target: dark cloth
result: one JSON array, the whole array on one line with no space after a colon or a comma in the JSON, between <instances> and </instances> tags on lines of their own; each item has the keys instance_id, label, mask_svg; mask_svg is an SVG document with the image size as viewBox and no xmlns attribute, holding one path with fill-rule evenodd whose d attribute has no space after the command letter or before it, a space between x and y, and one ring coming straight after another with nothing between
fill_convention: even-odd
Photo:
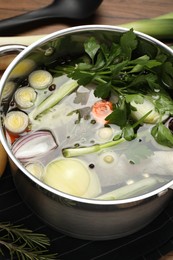
<instances>
[{"instance_id":1,"label":"dark cloth","mask_svg":"<svg viewBox=\"0 0 173 260\"><path fill-rule=\"evenodd\" d=\"M19 195L14 185L11 173L7 166L6 172L0 180L0 222L9 222L16 225L22 225L26 228L31 229L35 232L39 233L43 233L47 235L51 241L50 252L58 254L58 259L65 260L69 260L73 259L78 260L128 260L158 260L160 257L173 249L173 198L172 200L164 211L150 224L141 230L133 234L126 237L113 240L103 241L94 241L82 240L66 236L52 229L45 224L28 208ZM4 260L10 259L10 256L5 256Z\"/></svg>"}]
</instances>

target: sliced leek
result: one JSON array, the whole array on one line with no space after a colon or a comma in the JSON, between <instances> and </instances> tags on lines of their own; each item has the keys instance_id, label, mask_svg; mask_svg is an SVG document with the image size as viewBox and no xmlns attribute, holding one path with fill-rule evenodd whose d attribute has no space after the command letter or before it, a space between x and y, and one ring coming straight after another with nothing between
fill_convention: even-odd
<instances>
[{"instance_id":1,"label":"sliced leek","mask_svg":"<svg viewBox=\"0 0 173 260\"><path fill-rule=\"evenodd\" d=\"M4 120L4 124L7 130L12 133L17 134L24 132L28 126L29 122L28 116L24 112L18 111L12 111L8 113L7 114Z\"/></svg>"},{"instance_id":2,"label":"sliced leek","mask_svg":"<svg viewBox=\"0 0 173 260\"><path fill-rule=\"evenodd\" d=\"M34 71L30 74L28 79L29 81L30 86L36 89L44 89L48 87L52 84L53 78L52 76L48 71L44 70L38 70Z\"/></svg>"},{"instance_id":3,"label":"sliced leek","mask_svg":"<svg viewBox=\"0 0 173 260\"><path fill-rule=\"evenodd\" d=\"M36 99L36 93L34 89L30 87L24 87L17 89L17 90L14 95L15 101L18 107L22 109L26 109L32 107L34 103L34 102Z\"/></svg>"}]
</instances>

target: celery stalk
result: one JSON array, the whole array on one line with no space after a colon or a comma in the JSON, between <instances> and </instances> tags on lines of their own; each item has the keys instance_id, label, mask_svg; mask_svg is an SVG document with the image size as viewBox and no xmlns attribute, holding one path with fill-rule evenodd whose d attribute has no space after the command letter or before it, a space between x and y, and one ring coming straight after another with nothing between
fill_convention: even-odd
<instances>
[{"instance_id":1,"label":"celery stalk","mask_svg":"<svg viewBox=\"0 0 173 260\"><path fill-rule=\"evenodd\" d=\"M29 115L29 117L31 120L36 118L39 115L52 107L61 101L65 96L69 94L74 90L75 90L78 85L77 81L75 80L70 79L62 85L49 96L36 107Z\"/></svg>"},{"instance_id":2,"label":"celery stalk","mask_svg":"<svg viewBox=\"0 0 173 260\"><path fill-rule=\"evenodd\" d=\"M158 187L159 182L163 182L163 179L154 177L149 177L133 183L116 189L112 191L99 196L94 199L105 200L111 200L124 199L135 196L141 195L142 191L146 193L150 191L155 187Z\"/></svg>"},{"instance_id":3,"label":"celery stalk","mask_svg":"<svg viewBox=\"0 0 173 260\"><path fill-rule=\"evenodd\" d=\"M63 149L62 152L64 156L65 157L67 158L72 157L79 156L83 155L97 152L103 149L118 145L119 144L125 141L124 137L119 139L115 141L112 141L101 144L97 144L90 146L86 147L82 147L66 148Z\"/></svg>"}]
</instances>

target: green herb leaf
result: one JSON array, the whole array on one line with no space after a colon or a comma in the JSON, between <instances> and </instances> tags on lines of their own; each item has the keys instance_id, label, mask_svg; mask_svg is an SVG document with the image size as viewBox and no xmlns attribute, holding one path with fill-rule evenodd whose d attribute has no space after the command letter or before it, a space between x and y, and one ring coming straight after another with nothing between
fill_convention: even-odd
<instances>
[{"instance_id":1,"label":"green herb leaf","mask_svg":"<svg viewBox=\"0 0 173 260\"><path fill-rule=\"evenodd\" d=\"M120 108L117 107L110 115L106 117L106 120L108 120L110 124L115 124L121 127L121 128L126 124L127 116L126 110L124 110Z\"/></svg>"},{"instance_id":2,"label":"green herb leaf","mask_svg":"<svg viewBox=\"0 0 173 260\"><path fill-rule=\"evenodd\" d=\"M161 144L161 145L170 147L171 149L173 146L173 136L170 130L162 123L160 123L156 124L152 129L151 134L153 136L157 143Z\"/></svg>"},{"instance_id":3,"label":"green herb leaf","mask_svg":"<svg viewBox=\"0 0 173 260\"><path fill-rule=\"evenodd\" d=\"M111 64L115 64L114 63L118 64L120 60L121 49L119 44L113 43L112 44L110 48L107 45L103 44L101 45L101 49L105 59L106 63L106 67L107 67Z\"/></svg>"},{"instance_id":4,"label":"green herb leaf","mask_svg":"<svg viewBox=\"0 0 173 260\"><path fill-rule=\"evenodd\" d=\"M159 98L156 99L154 104L155 104L156 109L160 112L159 113L163 115L163 114L168 113L166 114L170 115L168 114L173 115L173 100L165 93L158 93Z\"/></svg>"},{"instance_id":5,"label":"green herb leaf","mask_svg":"<svg viewBox=\"0 0 173 260\"><path fill-rule=\"evenodd\" d=\"M133 126L128 124L129 125L126 125L123 129L123 135L122 136L128 141L130 141L134 139L135 138L135 134Z\"/></svg>"},{"instance_id":6,"label":"green herb leaf","mask_svg":"<svg viewBox=\"0 0 173 260\"><path fill-rule=\"evenodd\" d=\"M142 104L144 100L144 97L142 95L136 94L126 94L125 97L127 103L131 103L133 101L138 104Z\"/></svg>"},{"instance_id":7,"label":"green herb leaf","mask_svg":"<svg viewBox=\"0 0 173 260\"><path fill-rule=\"evenodd\" d=\"M100 48L100 43L99 45L94 37L90 37L92 38L88 38L90 39L84 43L85 52L89 55L92 61L92 63L94 63L94 59L96 54Z\"/></svg>"},{"instance_id":8,"label":"green herb leaf","mask_svg":"<svg viewBox=\"0 0 173 260\"><path fill-rule=\"evenodd\" d=\"M128 63L128 61L123 61L119 63L114 65L109 66L110 70L112 74L112 77L114 77L118 75L124 68Z\"/></svg>"},{"instance_id":9,"label":"green herb leaf","mask_svg":"<svg viewBox=\"0 0 173 260\"><path fill-rule=\"evenodd\" d=\"M133 32L133 29L130 29L128 32L124 33L120 39L120 44L122 51L122 53L125 58L125 59L129 59L130 60L132 55L132 51L137 47L138 42L136 38L136 36Z\"/></svg>"},{"instance_id":10,"label":"green herb leaf","mask_svg":"<svg viewBox=\"0 0 173 260\"><path fill-rule=\"evenodd\" d=\"M104 67L106 63L103 57L103 53L99 53L97 56L95 63L95 64L92 69L94 71L99 70Z\"/></svg>"},{"instance_id":11,"label":"green herb leaf","mask_svg":"<svg viewBox=\"0 0 173 260\"><path fill-rule=\"evenodd\" d=\"M110 124L115 124L121 127L122 128L127 125L128 118L130 114L130 105L126 103L124 99L123 99L120 104L117 105L114 110L110 115L106 117L106 120L108 120Z\"/></svg>"},{"instance_id":12,"label":"green herb leaf","mask_svg":"<svg viewBox=\"0 0 173 260\"><path fill-rule=\"evenodd\" d=\"M95 72L86 71L82 71L77 69L75 70L70 74L69 73L70 78L71 76L75 81L76 79L79 85L84 85L84 86L90 83L94 78L96 74Z\"/></svg>"},{"instance_id":13,"label":"green herb leaf","mask_svg":"<svg viewBox=\"0 0 173 260\"><path fill-rule=\"evenodd\" d=\"M164 83L167 87L172 88L173 88L173 66L171 62L167 62L163 63L162 67L161 76Z\"/></svg>"},{"instance_id":14,"label":"green herb leaf","mask_svg":"<svg viewBox=\"0 0 173 260\"><path fill-rule=\"evenodd\" d=\"M111 90L111 83L109 82L107 83L98 85L94 91L94 95L97 97L102 97L100 98L105 99L109 97Z\"/></svg>"}]
</instances>

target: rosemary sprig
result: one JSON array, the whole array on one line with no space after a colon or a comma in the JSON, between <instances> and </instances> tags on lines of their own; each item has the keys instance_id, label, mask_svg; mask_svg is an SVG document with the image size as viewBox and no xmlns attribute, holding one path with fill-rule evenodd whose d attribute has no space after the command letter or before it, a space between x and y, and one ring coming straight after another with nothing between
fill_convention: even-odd
<instances>
[{"instance_id":1,"label":"rosemary sprig","mask_svg":"<svg viewBox=\"0 0 173 260\"><path fill-rule=\"evenodd\" d=\"M35 233L31 230L24 228L20 225L13 225L9 223L0 223L0 256L4 256L5 249L6 250L8 250L10 255L11 259L15 259L16 256L18 260L45 260L50 259L48 260L53 260L57 259L57 254L49 254L48 249L47 247L50 246L50 240L45 234Z\"/></svg>"}]
</instances>

